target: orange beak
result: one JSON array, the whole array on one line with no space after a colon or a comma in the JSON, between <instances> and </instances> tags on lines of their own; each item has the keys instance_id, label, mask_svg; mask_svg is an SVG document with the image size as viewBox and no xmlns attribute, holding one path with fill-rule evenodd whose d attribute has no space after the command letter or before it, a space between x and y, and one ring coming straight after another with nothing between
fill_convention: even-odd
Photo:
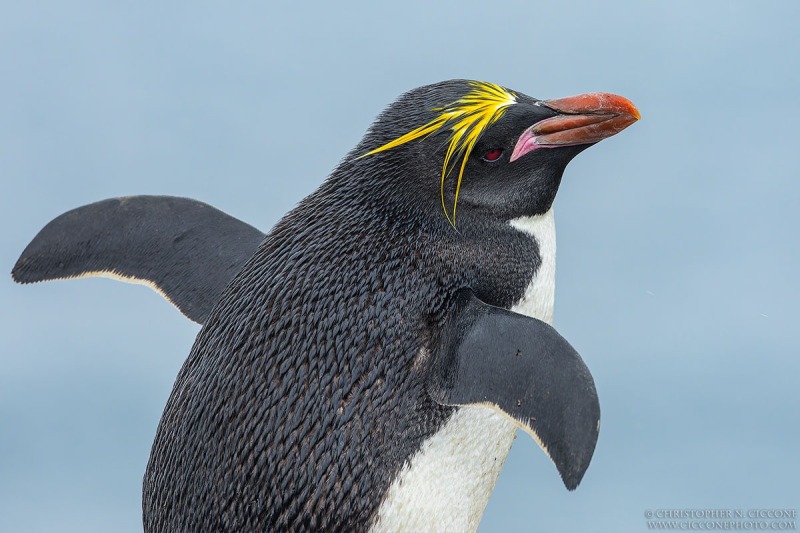
<instances>
[{"instance_id":1,"label":"orange beak","mask_svg":"<svg viewBox=\"0 0 800 533\"><path fill-rule=\"evenodd\" d=\"M510 158L513 161L538 148L552 148L596 143L619 132L640 119L640 113L631 101L621 96L605 93L591 93L576 96L544 101L539 104L560 114L541 121L528 128L520 137Z\"/></svg>"}]
</instances>

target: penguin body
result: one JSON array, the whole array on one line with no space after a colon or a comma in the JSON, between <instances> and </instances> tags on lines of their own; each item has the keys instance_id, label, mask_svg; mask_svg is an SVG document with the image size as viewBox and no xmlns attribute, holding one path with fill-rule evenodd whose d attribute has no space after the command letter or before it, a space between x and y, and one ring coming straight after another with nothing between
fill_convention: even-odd
<instances>
[{"instance_id":1,"label":"penguin body","mask_svg":"<svg viewBox=\"0 0 800 533\"><path fill-rule=\"evenodd\" d=\"M132 224L124 234L72 242L66 219L56 219L30 244L13 273L22 282L110 271L150 281L184 312L203 326L178 376L158 428L142 488L145 531L175 531L476 529L518 427L533 437L555 464L567 488L575 489L589 464L599 429L599 406L591 375L578 354L552 327L555 267L555 234L552 206L566 164L584 148L623 129L639 117L633 105L618 96L597 94L543 102L491 84L454 80L412 90L393 103L325 182L265 235L225 214L194 216L195 224L170 219L155 242L146 235L149 225ZM224 232L224 243L237 242L230 261L219 260L219 239L211 236L175 253L174 247L187 236ZM146 252L136 257L111 251L129 250L144 241ZM212 307L194 305L201 297L218 299ZM98 208L93 204L75 212L90 217ZM203 268L208 278L231 280L225 284L203 282ZM181 277L188 264L200 276ZM192 201L172 198L179 210ZM51 241L55 234L65 236L57 247ZM112 215L127 220L119 205ZM165 202L152 196L143 205ZM34 263L42 272L27 274Z\"/></svg>"},{"instance_id":2,"label":"penguin body","mask_svg":"<svg viewBox=\"0 0 800 533\"><path fill-rule=\"evenodd\" d=\"M218 501L235 501L213 526L223 529L284 529L365 530L370 527L389 487L405 465L429 439L445 428L457 408L432 402L424 383L425 362L419 352L430 351L435 332L430 323L441 321L456 290L463 286L484 287L483 299L502 294L504 299L489 302L507 309L520 300L535 270L536 247L533 240L504 223L493 229L492 239L475 239L468 255L458 234L437 239L436 253L426 256L407 253L431 237L412 214L396 213L390 221L364 220L363 210L348 212L339 201L324 205L337 191L322 188L277 225L225 292L205 324L178 378L160 425L145 478L145 515L158 519L146 525L149 530L206 529L210 517L197 511L212 511ZM195 501L196 515L185 516L157 511L180 506L182 501ZM198 454L209 468L181 468L180 461L188 454ZM163 472L182 473L165 491L161 485ZM237 498L236 489L260 502ZM391 345L393 358L381 357ZM487 265L486 257L504 258ZM196 419L201 417L204 431L198 430ZM273 428L263 420L284 424ZM233 465L254 465L238 471ZM295 227L312 221L309 229ZM251 449L251 439L260 445Z\"/></svg>"}]
</instances>

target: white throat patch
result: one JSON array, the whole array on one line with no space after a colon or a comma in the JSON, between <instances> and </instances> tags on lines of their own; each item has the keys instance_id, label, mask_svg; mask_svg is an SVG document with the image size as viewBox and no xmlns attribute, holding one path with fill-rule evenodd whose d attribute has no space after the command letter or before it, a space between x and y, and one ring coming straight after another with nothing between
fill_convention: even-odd
<instances>
[{"instance_id":1,"label":"white throat patch","mask_svg":"<svg viewBox=\"0 0 800 533\"><path fill-rule=\"evenodd\" d=\"M545 213L546 214L527 217L521 217L510 221L510 225L516 229L533 237L538 243L539 253L541 264L527 288L521 301L511 308L512 311L541 320L552 325L555 292L556 252L556 238L554 214L552 208Z\"/></svg>"},{"instance_id":2,"label":"white throat patch","mask_svg":"<svg viewBox=\"0 0 800 533\"><path fill-rule=\"evenodd\" d=\"M474 532L477 528L516 433L517 426L511 418L487 406L471 405L458 408L440 430L425 441L418 452L406 463L386 494L371 532L400 532L404 531L435 532L447 531ZM556 240L553 209L542 215L518 218L509 222L511 226L535 239L538 244L541 263L520 300L510 311L537 318L551 325L553 319Z\"/></svg>"}]
</instances>

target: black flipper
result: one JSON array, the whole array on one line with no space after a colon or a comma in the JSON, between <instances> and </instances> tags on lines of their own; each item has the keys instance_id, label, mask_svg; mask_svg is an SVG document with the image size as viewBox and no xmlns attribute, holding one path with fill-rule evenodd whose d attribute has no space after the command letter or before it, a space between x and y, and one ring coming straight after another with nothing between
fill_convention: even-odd
<instances>
[{"instance_id":1,"label":"black flipper","mask_svg":"<svg viewBox=\"0 0 800 533\"><path fill-rule=\"evenodd\" d=\"M61 215L46 225L25 249L12 271L13 279L21 284L48 280L92 276L112 277L124 281L147 284L166 298L191 320L202 324L217 301L226 285L252 255L265 236L259 230L208 205L191 199L165 196L132 196L105 200L75 209Z\"/></svg>"},{"instance_id":2,"label":"black flipper","mask_svg":"<svg viewBox=\"0 0 800 533\"><path fill-rule=\"evenodd\" d=\"M599 402L591 374L579 355L552 327L542 321L488 305L475 297L471 291L463 290L458 294L453 308L443 328L437 349L432 355L427 384L433 399L442 405L486 405L499 410L511 418L537 441L555 464L567 488L572 491L578 486L591 460L598 436L600 415Z\"/></svg>"}]
</instances>

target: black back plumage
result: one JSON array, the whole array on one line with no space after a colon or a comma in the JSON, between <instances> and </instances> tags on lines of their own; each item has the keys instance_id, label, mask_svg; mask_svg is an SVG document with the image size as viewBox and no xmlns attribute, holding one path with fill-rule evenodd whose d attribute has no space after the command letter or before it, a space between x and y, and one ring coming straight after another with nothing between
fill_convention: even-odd
<instances>
[{"instance_id":1,"label":"black back plumage","mask_svg":"<svg viewBox=\"0 0 800 533\"><path fill-rule=\"evenodd\" d=\"M486 302L506 308L518 300L539 264L535 242L510 228L506 223L472 215L469 205L460 208L459 230L454 230L442 214L437 178L435 165L415 168L405 151L418 149L415 144L362 160L355 157L376 145L384 134L374 128L322 186L279 222L230 284L207 321L177 379L159 427L144 482L144 515L146 531L364 530L369 526L384 494L403 465L423 442L444 424L454 408L435 404L426 392L422 377L428 368L423 348L431 346L456 291L467 286ZM434 106L410 102L418 114ZM382 129L392 117L384 115L377 122Z\"/></svg>"}]
</instances>

